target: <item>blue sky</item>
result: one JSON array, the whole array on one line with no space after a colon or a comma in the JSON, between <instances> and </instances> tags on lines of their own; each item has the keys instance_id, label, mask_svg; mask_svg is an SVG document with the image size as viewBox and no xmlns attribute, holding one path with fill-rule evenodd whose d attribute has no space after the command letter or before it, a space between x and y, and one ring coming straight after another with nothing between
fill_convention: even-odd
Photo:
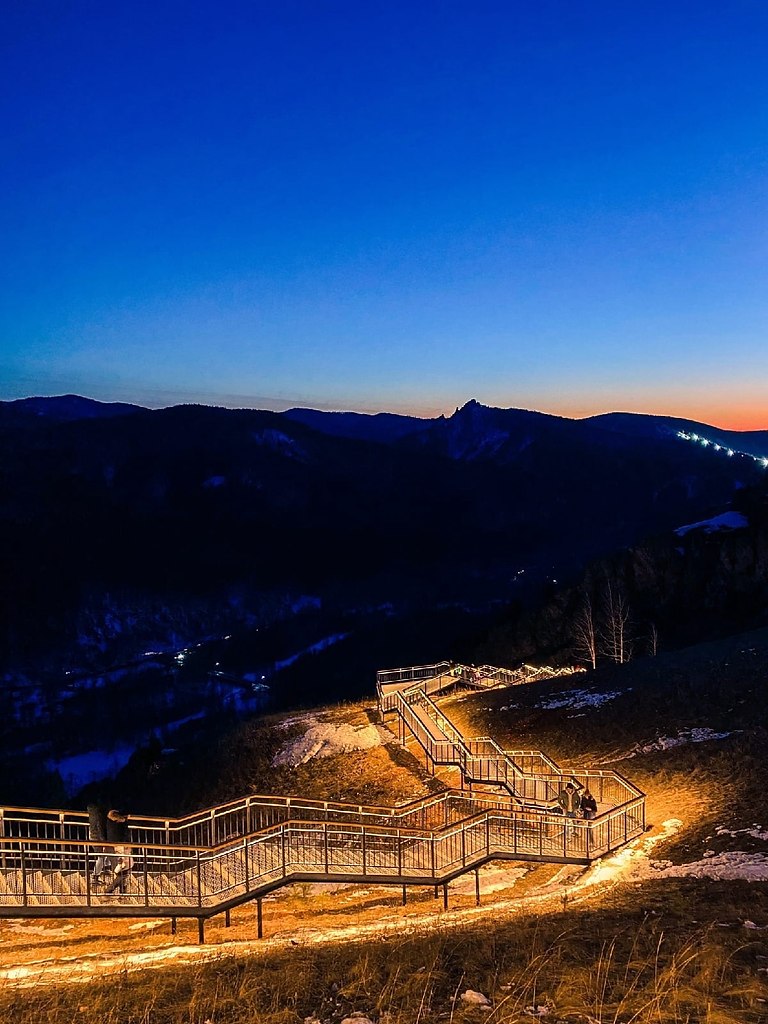
<instances>
[{"instance_id":1,"label":"blue sky","mask_svg":"<svg viewBox=\"0 0 768 1024\"><path fill-rule=\"evenodd\" d=\"M468 399L580 415L617 408L691 415L729 426L768 427L768 6L761 2L596 3L360 2L98 3L8 0L0 46L4 156L0 164L0 230L5 241L0 269L0 398L67 392L158 405L187 401L280 408L291 405L430 413L451 410Z\"/></svg>"}]
</instances>

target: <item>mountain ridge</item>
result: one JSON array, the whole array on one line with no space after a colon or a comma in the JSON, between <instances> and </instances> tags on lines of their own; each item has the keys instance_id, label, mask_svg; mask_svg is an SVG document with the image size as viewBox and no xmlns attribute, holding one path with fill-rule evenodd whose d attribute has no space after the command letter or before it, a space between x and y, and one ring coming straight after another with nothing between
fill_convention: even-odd
<instances>
[{"instance_id":1,"label":"mountain ridge","mask_svg":"<svg viewBox=\"0 0 768 1024\"><path fill-rule=\"evenodd\" d=\"M332 436L394 443L411 434L420 434L433 428L445 430L451 423L482 425L483 421L499 424L504 422L581 425L620 434L668 438L682 431L704 431L714 442L760 444L768 451L768 429L736 430L673 415L612 411L584 417L572 417L517 407L487 406L472 397L449 416L423 417L389 412L365 413L348 410L318 410L307 407L295 407L274 414ZM155 413L171 408L191 408L219 410L225 412L273 412L250 407L232 408L201 403L186 403L154 409L134 403L106 402L75 394L36 396L0 401L0 411L5 414L22 413L61 422L130 415L142 412Z\"/></svg>"}]
</instances>

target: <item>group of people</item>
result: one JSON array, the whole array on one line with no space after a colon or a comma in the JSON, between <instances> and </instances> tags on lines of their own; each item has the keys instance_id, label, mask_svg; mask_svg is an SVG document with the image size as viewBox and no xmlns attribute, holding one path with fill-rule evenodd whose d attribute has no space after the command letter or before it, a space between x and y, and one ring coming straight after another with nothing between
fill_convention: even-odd
<instances>
[{"instance_id":1,"label":"group of people","mask_svg":"<svg viewBox=\"0 0 768 1024\"><path fill-rule=\"evenodd\" d=\"M587 787L580 794L573 782L568 782L558 795L558 803L563 813L570 818L576 818L580 815L587 820L592 820L597 814L597 802Z\"/></svg>"},{"instance_id":2,"label":"group of people","mask_svg":"<svg viewBox=\"0 0 768 1024\"><path fill-rule=\"evenodd\" d=\"M96 855L90 880L92 887L97 888L103 887L103 893L124 892L133 864L127 815L123 811L116 808L108 810L101 804L93 803L88 806L89 826L89 839L95 844L93 848Z\"/></svg>"}]
</instances>

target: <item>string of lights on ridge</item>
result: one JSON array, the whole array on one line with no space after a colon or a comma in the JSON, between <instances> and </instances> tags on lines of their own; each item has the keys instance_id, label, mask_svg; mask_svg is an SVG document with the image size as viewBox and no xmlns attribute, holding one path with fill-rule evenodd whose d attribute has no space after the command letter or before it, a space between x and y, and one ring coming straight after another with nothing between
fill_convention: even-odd
<instances>
[{"instance_id":1,"label":"string of lights on ridge","mask_svg":"<svg viewBox=\"0 0 768 1024\"><path fill-rule=\"evenodd\" d=\"M736 456L744 458L748 458L759 464L764 468L768 468L768 457L758 456L731 448L727 446L711 440L697 433L690 433L680 430L677 433L677 437L683 440L689 441L693 443L697 443L706 448L710 447L717 452L724 452L728 458Z\"/></svg>"}]
</instances>

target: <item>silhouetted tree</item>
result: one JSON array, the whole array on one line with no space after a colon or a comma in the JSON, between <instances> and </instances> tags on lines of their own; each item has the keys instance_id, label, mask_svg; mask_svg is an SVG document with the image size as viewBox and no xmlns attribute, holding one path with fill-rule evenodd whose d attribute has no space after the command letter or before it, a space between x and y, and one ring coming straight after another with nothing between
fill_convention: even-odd
<instances>
[{"instance_id":1,"label":"silhouetted tree","mask_svg":"<svg viewBox=\"0 0 768 1024\"><path fill-rule=\"evenodd\" d=\"M574 655L579 659L589 662L592 668L596 667L598 647L598 637L594 614L590 595L585 591L581 605L573 621L573 636L572 647Z\"/></svg>"},{"instance_id":2,"label":"silhouetted tree","mask_svg":"<svg viewBox=\"0 0 768 1024\"><path fill-rule=\"evenodd\" d=\"M649 652L652 657L656 656L658 652L659 636L658 629L655 623L651 622L649 627L648 644Z\"/></svg>"},{"instance_id":3,"label":"silhouetted tree","mask_svg":"<svg viewBox=\"0 0 768 1024\"><path fill-rule=\"evenodd\" d=\"M617 582L606 576L605 589L603 595L601 619L598 632L599 642L599 650L609 659L619 664L623 664L631 659L632 653L630 630L631 617L628 602L625 594Z\"/></svg>"}]
</instances>

